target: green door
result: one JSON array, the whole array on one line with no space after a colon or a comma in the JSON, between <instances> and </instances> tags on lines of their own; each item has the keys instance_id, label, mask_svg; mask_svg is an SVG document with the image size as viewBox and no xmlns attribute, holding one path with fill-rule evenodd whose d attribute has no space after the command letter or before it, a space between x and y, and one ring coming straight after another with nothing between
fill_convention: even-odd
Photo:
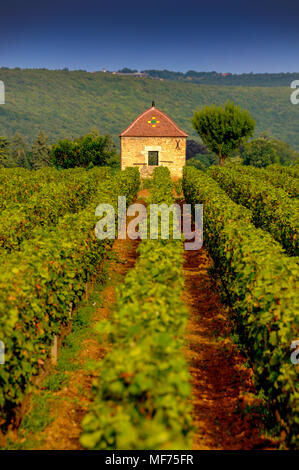
<instances>
[{"instance_id":1,"label":"green door","mask_svg":"<svg viewBox=\"0 0 299 470\"><path fill-rule=\"evenodd\" d=\"M148 154L148 165L151 166L158 166L159 164L159 152L157 151L149 151Z\"/></svg>"}]
</instances>

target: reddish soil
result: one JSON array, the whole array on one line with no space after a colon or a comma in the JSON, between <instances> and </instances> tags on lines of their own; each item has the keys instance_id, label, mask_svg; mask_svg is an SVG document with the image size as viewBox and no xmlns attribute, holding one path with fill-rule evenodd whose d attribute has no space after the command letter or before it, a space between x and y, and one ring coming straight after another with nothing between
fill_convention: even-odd
<instances>
[{"instance_id":1,"label":"reddish soil","mask_svg":"<svg viewBox=\"0 0 299 470\"><path fill-rule=\"evenodd\" d=\"M193 388L192 401L194 409L193 415L195 430L193 449L235 450L264 449L275 449L275 443L264 437L259 435L262 428L262 423L256 412L244 413L245 406L259 405L252 381L252 370L244 365L245 360L231 338L231 329L228 309L222 304L215 284L207 269L212 266L212 262L206 250L203 248L197 251L185 251L185 262L184 266L185 284L184 299L190 311L189 321L187 327L187 337L186 356L189 362Z\"/></svg>"},{"instance_id":2,"label":"reddish soil","mask_svg":"<svg viewBox=\"0 0 299 470\"><path fill-rule=\"evenodd\" d=\"M138 201L136 202L140 203L148 197L150 196L150 191L147 189L143 189L139 191L138 196Z\"/></svg>"}]
</instances>

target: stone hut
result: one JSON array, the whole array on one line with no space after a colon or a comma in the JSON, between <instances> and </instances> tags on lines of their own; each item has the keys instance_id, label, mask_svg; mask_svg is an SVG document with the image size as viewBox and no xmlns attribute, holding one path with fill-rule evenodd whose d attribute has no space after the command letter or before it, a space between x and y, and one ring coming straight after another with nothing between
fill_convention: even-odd
<instances>
[{"instance_id":1,"label":"stone hut","mask_svg":"<svg viewBox=\"0 0 299 470\"><path fill-rule=\"evenodd\" d=\"M138 166L142 177L150 176L156 166L168 166L172 177L177 178L182 177L182 172L186 159L186 139L188 135L181 129L164 113L156 108L153 101L152 107L141 114L120 134L121 160L121 169L131 166Z\"/></svg>"}]
</instances>

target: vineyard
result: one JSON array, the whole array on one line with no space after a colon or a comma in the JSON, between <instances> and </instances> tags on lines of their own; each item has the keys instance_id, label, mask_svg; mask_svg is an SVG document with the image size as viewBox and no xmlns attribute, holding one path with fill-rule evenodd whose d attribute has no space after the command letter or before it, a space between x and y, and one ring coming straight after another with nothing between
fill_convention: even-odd
<instances>
[{"instance_id":1,"label":"vineyard","mask_svg":"<svg viewBox=\"0 0 299 470\"><path fill-rule=\"evenodd\" d=\"M34 171L22 169L0 169L0 249L2 261L0 272L0 339L5 346L5 362L0 365L0 447L7 449L259 449L298 448L299 422L298 364L291 361L291 343L299 339L298 256L299 174L296 168L274 165L261 169L239 165L228 167L211 167L206 173L191 167L185 167L182 181L172 182L168 168L157 167L151 180L140 181L138 168L128 168L123 172L104 168L60 170L50 168ZM149 208L151 204L203 204L203 246L198 253L184 251L184 239L163 239L160 233L153 239L98 239L95 234L95 209L100 204L111 204L118 216L118 196L126 196L127 207L135 201L147 206L146 222L150 220ZM171 228L179 225L174 215L170 220ZM53 346L58 342L59 348L53 362Z\"/></svg>"}]
</instances>

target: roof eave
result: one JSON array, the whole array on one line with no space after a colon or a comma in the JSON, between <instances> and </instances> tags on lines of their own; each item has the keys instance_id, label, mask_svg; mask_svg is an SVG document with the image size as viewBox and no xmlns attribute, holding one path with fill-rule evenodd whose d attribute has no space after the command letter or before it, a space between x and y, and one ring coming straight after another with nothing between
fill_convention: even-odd
<instances>
[{"instance_id":1,"label":"roof eave","mask_svg":"<svg viewBox=\"0 0 299 470\"><path fill-rule=\"evenodd\" d=\"M131 135L133 134L128 135L124 133L122 133L118 135L120 136L118 137L137 137L142 138L146 137L150 138L150 137L154 138L159 137L165 138L169 137L176 138L186 138L190 136L186 133L185 133L178 135Z\"/></svg>"}]
</instances>

